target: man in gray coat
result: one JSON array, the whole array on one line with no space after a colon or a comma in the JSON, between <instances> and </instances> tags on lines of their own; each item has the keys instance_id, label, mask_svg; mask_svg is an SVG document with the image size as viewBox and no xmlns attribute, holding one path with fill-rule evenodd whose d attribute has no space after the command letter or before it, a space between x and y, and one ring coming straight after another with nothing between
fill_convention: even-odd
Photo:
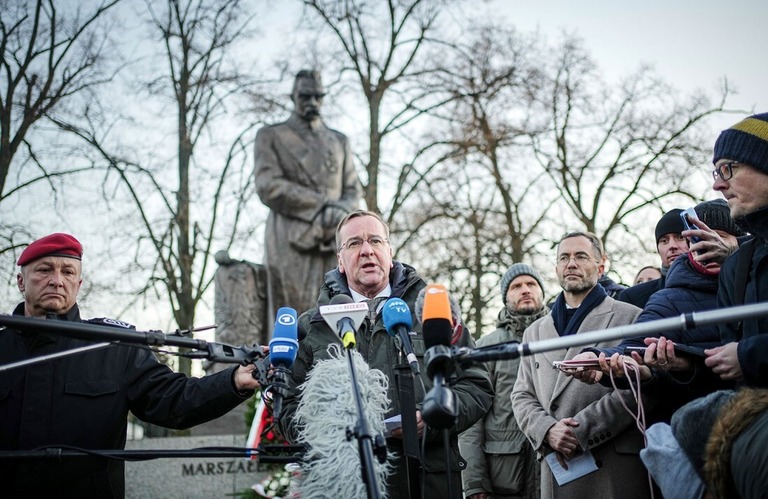
<instances>
[{"instance_id":1,"label":"man in gray coat","mask_svg":"<svg viewBox=\"0 0 768 499\"><path fill-rule=\"evenodd\" d=\"M467 461L467 467L462 473L465 495L468 499L505 498L521 498L536 499L538 495L538 464L535 451L519 428L512 411L510 396L517 376L520 359L485 362L495 390L494 402L486 416L459 436L460 451ZM476 341L478 347L513 341L522 341L524 330L538 319L545 316L549 311L545 304L541 275L532 267L522 263L514 263L501 278L501 295L504 306L498 315L496 330Z\"/></svg>"},{"instance_id":2,"label":"man in gray coat","mask_svg":"<svg viewBox=\"0 0 768 499\"><path fill-rule=\"evenodd\" d=\"M354 168L349 142L343 134L327 127L320 116L324 93L319 72L303 70L297 74L292 93L294 108L292 115L286 122L264 127L257 133L255 153L255 180L257 192L261 200L270 210L265 233L265 262L268 278L268 315L271 319L280 306L289 306L301 313L314 305L317 293L324 281L324 273L336 263L335 233L336 225L348 212L357 208L362 194L362 189Z\"/></svg>"},{"instance_id":3,"label":"man in gray coat","mask_svg":"<svg viewBox=\"0 0 768 499\"><path fill-rule=\"evenodd\" d=\"M628 390L620 391L597 384L585 385L553 367L553 362L572 358L582 350L580 346L524 357L521 361L517 379L511 397L514 414L521 429L536 450L545 458L541 465L541 492L543 498L643 498L651 496L647 475L639 456L643 441L632 416L623 407L620 398L636 413L637 407ZM582 232L568 233L559 243L556 261L556 271L562 291L555 301L550 314L532 324L525 332L523 339L526 343L604 329L632 323L641 311L638 307L611 299L597 281L603 270L600 240L593 234ZM574 468L565 461L580 457L593 471L559 486L551 469ZM616 341L598 343L597 346L613 346Z\"/></svg>"}]
</instances>

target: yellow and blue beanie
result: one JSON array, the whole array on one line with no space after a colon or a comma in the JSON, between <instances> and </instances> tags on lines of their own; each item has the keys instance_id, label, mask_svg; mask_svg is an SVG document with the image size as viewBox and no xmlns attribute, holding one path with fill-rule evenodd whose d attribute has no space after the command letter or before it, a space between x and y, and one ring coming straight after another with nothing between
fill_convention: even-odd
<instances>
[{"instance_id":1,"label":"yellow and blue beanie","mask_svg":"<svg viewBox=\"0 0 768 499\"><path fill-rule=\"evenodd\" d=\"M749 117L721 132L715 144L714 151L713 163L724 158L750 165L768 175L768 113L761 113Z\"/></svg>"}]
</instances>

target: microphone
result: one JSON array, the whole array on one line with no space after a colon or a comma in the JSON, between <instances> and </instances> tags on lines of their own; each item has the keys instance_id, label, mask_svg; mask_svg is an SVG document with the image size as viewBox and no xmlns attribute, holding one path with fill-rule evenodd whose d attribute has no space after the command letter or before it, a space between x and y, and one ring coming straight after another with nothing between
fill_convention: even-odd
<instances>
[{"instance_id":1,"label":"microphone","mask_svg":"<svg viewBox=\"0 0 768 499\"><path fill-rule=\"evenodd\" d=\"M386 301L382 312L384 325L389 335L400 338L401 348L404 352L413 372L417 375L420 373L418 361L414 351L409 332L412 327L412 320L409 307L401 298L391 298Z\"/></svg>"},{"instance_id":2,"label":"microphone","mask_svg":"<svg viewBox=\"0 0 768 499\"><path fill-rule=\"evenodd\" d=\"M340 294L333 297L330 302L330 305L320 306L319 311L321 315L330 328L334 330L339 336L345 349L350 349L354 347L356 343L355 334L357 330L363 322L368 313L369 309L367 303L353 303L352 298L347 295Z\"/></svg>"},{"instance_id":3,"label":"microphone","mask_svg":"<svg viewBox=\"0 0 768 499\"><path fill-rule=\"evenodd\" d=\"M438 345L443 345L450 348L452 333L452 323L450 302L447 290L444 285L436 284L431 284L426 287L422 317L422 329L426 349Z\"/></svg>"},{"instance_id":4,"label":"microphone","mask_svg":"<svg viewBox=\"0 0 768 499\"><path fill-rule=\"evenodd\" d=\"M427 394L424 400L422 410L422 417L429 426L436 429L449 429L457 424L458 416L458 410L455 395L445 382L453 368L453 361L450 348L452 332L452 323L450 305L447 289L443 286L438 284L431 284L426 288L422 318L422 328L425 345L427 349L425 359L428 374L433 383L433 387Z\"/></svg>"},{"instance_id":5,"label":"microphone","mask_svg":"<svg viewBox=\"0 0 768 499\"><path fill-rule=\"evenodd\" d=\"M274 367L273 382L271 386L273 394L273 417L275 421L279 421L282 408L283 397L288 394L287 375L296 359L298 347L297 314L295 309L288 307L281 307L277 313L272 338L269 343L269 360Z\"/></svg>"}]
</instances>

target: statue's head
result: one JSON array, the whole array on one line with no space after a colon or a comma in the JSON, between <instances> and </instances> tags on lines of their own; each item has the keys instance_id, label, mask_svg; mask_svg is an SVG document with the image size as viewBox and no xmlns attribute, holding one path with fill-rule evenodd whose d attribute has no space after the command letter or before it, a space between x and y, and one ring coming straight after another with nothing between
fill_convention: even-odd
<instances>
[{"instance_id":1,"label":"statue's head","mask_svg":"<svg viewBox=\"0 0 768 499\"><path fill-rule=\"evenodd\" d=\"M319 116L322 105L324 94L320 73L313 70L302 70L297 73L294 84L292 94L292 99L294 103L294 111L298 116L307 121L311 121Z\"/></svg>"}]
</instances>

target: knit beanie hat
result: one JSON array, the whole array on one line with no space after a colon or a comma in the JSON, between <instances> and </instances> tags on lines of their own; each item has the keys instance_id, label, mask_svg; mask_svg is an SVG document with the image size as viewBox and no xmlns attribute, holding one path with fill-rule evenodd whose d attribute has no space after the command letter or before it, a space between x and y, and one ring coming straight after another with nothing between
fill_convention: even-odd
<instances>
[{"instance_id":1,"label":"knit beanie hat","mask_svg":"<svg viewBox=\"0 0 768 499\"><path fill-rule=\"evenodd\" d=\"M657 246L660 238L666 234L671 233L681 233L684 229L683 223L680 214L683 210L681 209L675 208L664 214L658 222L655 229L655 238Z\"/></svg>"},{"instance_id":2,"label":"knit beanie hat","mask_svg":"<svg viewBox=\"0 0 768 499\"><path fill-rule=\"evenodd\" d=\"M724 158L750 165L768 175L768 112L751 116L721 132L715 144L714 150L713 163Z\"/></svg>"},{"instance_id":3,"label":"knit beanie hat","mask_svg":"<svg viewBox=\"0 0 768 499\"><path fill-rule=\"evenodd\" d=\"M746 236L746 232L734 222L730 215L730 210L727 203L723 198L703 202L695 206L695 211L699 218L709 227L714 230L721 230L737 237Z\"/></svg>"},{"instance_id":4,"label":"knit beanie hat","mask_svg":"<svg viewBox=\"0 0 768 499\"><path fill-rule=\"evenodd\" d=\"M665 423L656 423L649 427L646 432L647 445L640 452L640 457L654 480L661 490L664 498L697 499L703 497L705 487L702 478L696 473L690 460L686 458L684 453L673 433L671 427Z\"/></svg>"},{"instance_id":5,"label":"knit beanie hat","mask_svg":"<svg viewBox=\"0 0 768 499\"><path fill-rule=\"evenodd\" d=\"M521 263L515 263L506 271L501 280L500 286L503 304L506 306L507 302L506 295L511 282L517 277L523 275L527 275L532 277L536 280L543 291L544 287L540 274L535 269L529 265Z\"/></svg>"}]
</instances>

